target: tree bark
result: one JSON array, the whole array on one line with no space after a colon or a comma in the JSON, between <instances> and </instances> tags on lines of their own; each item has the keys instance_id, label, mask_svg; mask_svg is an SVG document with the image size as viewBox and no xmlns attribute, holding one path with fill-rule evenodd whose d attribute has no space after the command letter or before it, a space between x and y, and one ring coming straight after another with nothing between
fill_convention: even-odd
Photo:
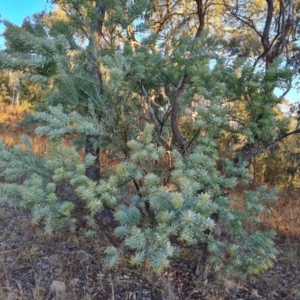
<instances>
[{"instance_id":1,"label":"tree bark","mask_svg":"<svg viewBox=\"0 0 300 300\"><path fill-rule=\"evenodd\" d=\"M252 162L254 159L254 158L258 156L260 152L259 151L259 140L257 137L254 142L250 143L250 142L247 143L239 150L240 158L238 154L234 159L234 164L237 168L241 163L246 163L246 166L244 167L249 167ZM242 158L242 162L241 160Z\"/></svg>"},{"instance_id":2,"label":"tree bark","mask_svg":"<svg viewBox=\"0 0 300 300\"><path fill-rule=\"evenodd\" d=\"M211 255L208 249L208 245L207 243L203 243L199 245L199 247L198 262L195 271L195 276L198 278L202 281L206 281L211 270L213 266L213 263L211 259ZM213 231L206 230L208 231L204 233L209 235L213 235L215 239L218 239L221 235L221 230L219 224L218 226L219 214L217 213L213 213L210 217L215 223L215 227Z\"/></svg>"},{"instance_id":3,"label":"tree bark","mask_svg":"<svg viewBox=\"0 0 300 300\"><path fill-rule=\"evenodd\" d=\"M101 179L101 175L100 168L101 170L100 161L100 148L96 146L95 148L94 144L95 142L99 137L100 136L90 135L86 135L85 148L85 156L90 155L94 156L94 160L93 164L88 167L87 168L85 172L86 176L93 181L98 181Z\"/></svg>"},{"instance_id":4,"label":"tree bark","mask_svg":"<svg viewBox=\"0 0 300 300\"><path fill-rule=\"evenodd\" d=\"M111 208L104 204L103 209L94 215L94 220L98 227L107 239L113 246L117 246L121 242L114 236L114 230L119 224L115 219ZM93 181L97 182L101 180L100 148L99 146L95 146L95 142L101 137L98 135L91 135L87 134L85 144L85 155L91 154L95 157L93 164L87 168L85 173L87 177ZM105 5L101 3L98 3L95 8L99 14L100 19L93 21L91 25L91 33L90 46L100 50L102 46L103 30L103 19L105 15L107 9ZM103 94L103 82L102 75L100 71L99 67L96 62L98 57L94 57L93 52L90 53L88 58L91 70L91 72L95 79L98 85L100 94ZM101 116L97 116L100 123L101 121Z\"/></svg>"},{"instance_id":5,"label":"tree bark","mask_svg":"<svg viewBox=\"0 0 300 300\"><path fill-rule=\"evenodd\" d=\"M101 179L100 152L100 148L97 146L95 146L95 142L101 137L99 136L87 134L85 142L85 155L92 154L95 158L93 164L86 169L86 176L94 181L98 181ZM102 31L103 19L106 12L106 7L103 3L98 3L95 7L95 9L99 14L100 19L92 20L90 28L90 48L95 48L99 50L101 49ZM99 89L101 95L103 92L103 84L102 75L96 62L98 57L94 57L94 51L90 52L88 55L88 60L90 67L91 72L94 77ZM98 116L99 123L101 120L101 116Z\"/></svg>"}]
</instances>

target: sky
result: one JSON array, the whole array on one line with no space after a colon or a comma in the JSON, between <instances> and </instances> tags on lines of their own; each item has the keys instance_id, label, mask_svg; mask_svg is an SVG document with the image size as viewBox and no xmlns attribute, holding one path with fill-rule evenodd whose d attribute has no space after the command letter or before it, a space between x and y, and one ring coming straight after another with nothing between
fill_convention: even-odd
<instances>
[{"instance_id":1,"label":"sky","mask_svg":"<svg viewBox=\"0 0 300 300\"><path fill-rule=\"evenodd\" d=\"M297 90L293 88L289 91L289 92L285 97L285 99L292 103L296 102L300 102L300 95L298 91L297 93ZM274 92L277 96L281 96L283 93L283 91L277 88L276 88Z\"/></svg>"},{"instance_id":2,"label":"sky","mask_svg":"<svg viewBox=\"0 0 300 300\"><path fill-rule=\"evenodd\" d=\"M0 0L0 15L2 19L8 20L20 26L25 18L43 10L51 8L47 0ZM295 102L300 100L300 96L295 89L293 89L284 97L291 102ZM4 40L0 37L0 49L4 47ZM276 88L275 93L276 95L280 96L283 92ZM4 26L0 24L0 36L2 32L3 34Z\"/></svg>"},{"instance_id":3,"label":"sky","mask_svg":"<svg viewBox=\"0 0 300 300\"><path fill-rule=\"evenodd\" d=\"M50 7L46 0L0 0L0 13L1 19L5 19L10 21L18 25L21 25L23 21L27 16L31 16L35 13L40 12ZM0 36L0 48L3 48L4 42ZM0 26L0 34L3 33L4 27L1 23Z\"/></svg>"}]
</instances>

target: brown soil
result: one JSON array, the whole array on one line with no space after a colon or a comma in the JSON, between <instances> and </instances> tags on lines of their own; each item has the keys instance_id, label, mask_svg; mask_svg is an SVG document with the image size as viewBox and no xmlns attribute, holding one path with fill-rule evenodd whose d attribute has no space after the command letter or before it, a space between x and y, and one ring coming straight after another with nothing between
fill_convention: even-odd
<instances>
[{"instance_id":1,"label":"brown soil","mask_svg":"<svg viewBox=\"0 0 300 300\"><path fill-rule=\"evenodd\" d=\"M139 269L133 270L124 266L114 270L107 270L104 266L104 249L107 243L101 234L92 239L85 238L79 233L71 233L67 231L57 231L51 236L46 236L39 226L33 226L30 222L29 212L2 206L0 214L0 299L6 300L33 299L37 300L48 299L80 300L89 299L101 300L134 299L154 300L167 299L290 299L300 299L300 259L299 240L295 237L284 235L278 236L277 245L279 252L278 259L273 268L263 275L250 277L243 279L232 276L227 278L211 278L206 282L199 282L194 276L189 264L182 261L174 261L171 267L163 276L159 277L149 271ZM55 280L64 282L67 288L65 292L54 296L50 291L50 284Z\"/></svg>"}]
</instances>

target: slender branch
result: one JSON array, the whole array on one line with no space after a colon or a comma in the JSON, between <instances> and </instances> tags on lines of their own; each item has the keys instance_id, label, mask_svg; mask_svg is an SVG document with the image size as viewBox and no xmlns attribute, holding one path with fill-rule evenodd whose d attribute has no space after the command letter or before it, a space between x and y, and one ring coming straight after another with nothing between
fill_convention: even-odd
<instances>
[{"instance_id":1,"label":"slender branch","mask_svg":"<svg viewBox=\"0 0 300 300\"><path fill-rule=\"evenodd\" d=\"M154 124L156 133L160 143L165 147L165 149L170 151L173 149L168 145L167 141L165 141L161 135L161 127L160 123L157 118L155 114L154 110L152 106L151 101L147 92L144 86L142 85L141 84L142 93L144 96L144 97L146 100L149 110L150 116Z\"/></svg>"},{"instance_id":2,"label":"slender branch","mask_svg":"<svg viewBox=\"0 0 300 300\"><path fill-rule=\"evenodd\" d=\"M277 33L277 34L273 39L270 45L263 53L259 55L255 61L254 66L255 67L259 61L259 60L264 58L267 54L268 56L268 54L272 48L275 42L278 38L279 37L279 33Z\"/></svg>"},{"instance_id":3,"label":"slender branch","mask_svg":"<svg viewBox=\"0 0 300 300\"><path fill-rule=\"evenodd\" d=\"M197 4L197 13L199 24L195 37L195 38L199 37L204 28L205 22L204 18L205 16L205 10L206 10L203 6L203 0L195 0Z\"/></svg>"},{"instance_id":4,"label":"slender branch","mask_svg":"<svg viewBox=\"0 0 300 300\"><path fill-rule=\"evenodd\" d=\"M232 16L236 17L235 18L243 23L252 29L261 37L262 37L262 35L255 26L252 19L247 18L243 18L239 16L238 15L238 14L234 12L230 6L223 0L224 5Z\"/></svg>"},{"instance_id":5,"label":"slender branch","mask_svg":"<svg viewBox=\"0 0 300 300\"><path fill-rule=\"evenodd\" d=\"M232 118L230 121L239 123L241 125L244 127L246 127L246 125L238 118Z\"/></svg>"},{"instance_id":6,"label":"slender branch","mask_svg":"<svg viewBox=\"0 0 300 300\"><path fill-rule=\"evenodd\" d=\"M295 134L299 134L300 132L300 128L291 132L284 134L270 142L267 146L264 146L264 148L260 150L254 149L257 148L259 140L258 139L255 143L256 145L254 148L253 145L248 143L241 149L237 152L245 152L244 149L249 150L248 157L248 159L244 160L248 163L248 167L250 165L254 158L255 158L263 154L268 151L272 148L279 142L283 140L289 136Z\"/></svg>"},{"instance_id":7,"label":"slender branch","mask_svg":"<svg viewBox=\"0 0 300 300\"><path fill-rule=\"evenodd\" d=\"M200 127L189 142L187 146L186 147L185 152L187 150L198 136L201 130L201 129Z\"/></svg>"},{"instance_id":8,"label":"slender branch","mask_svg":"<svg viewBox=\"0 0 300 300\"><path fill-rule=\"evenodd\" d=\"M274 143L281 141L287 137L291 135L300 133L300 128L298 129L297 129L288 133L285 134L280 137L279 137L273 141L276 142Z\"/></svg>"},{"instance_id":9,"label":"slender branch","mask_svg":"<svg viewBox=\"0 0 300 300\"><path fill-rule=\"evenodd\" d=\"M185 90L186 85L189 81L189 77L185 71L180 87L178 89L175 99L172 104L171 115L171 125L173 134L176 141L180 148L184 149L186 145L187 141L186 140L182 135L179 128L178 124L179 106L179 100L184 92Z\"/></svg>"},{"instance_id":10,"label":"slender branch","mask_svg":"<svg viewBox=\"0 0 300 300\"><path fill-rule=\"evenodd\" d=\"M171 115L171 125L173 134L176 141L180 148L185 149L187 145L187 141L183 136L180 131L178 124L180 106L179 108L179 101L181 97L185 91L186 86L188 83L190 79L189 75L185 72L182 79L181 84L178 89L174 100L172 104ZM200 35L204 28L205 22L205 14L203 8L203 0L194 0L197 4L197 13L199 24L194 39L199 38Z\"/></svg>"},{"instance_id":11,"label":"slender branch","mask_svg":"<svg viewBox=\"0 0 300 300\"><path fill-rule=\"evenodd\" d=\"M273 0L266 0L268 8L267 11L267 16L263 32L263 34L261 39L263 46L265 50L269 48L270 44L269 40L270 30L272 22L274 10L274 7Z\"/></svg>"},{"instance_id":12,"label":"slender branch","mask_svg":"<svg viewBox=\"0 0 300 300\"><path fill-rule=\"evenodd\" d=\"M160 71L172 85L176 88L178 88L178 86L164 73L161 69L160 67L159 69Z\"/></svg>"}]
</instances>

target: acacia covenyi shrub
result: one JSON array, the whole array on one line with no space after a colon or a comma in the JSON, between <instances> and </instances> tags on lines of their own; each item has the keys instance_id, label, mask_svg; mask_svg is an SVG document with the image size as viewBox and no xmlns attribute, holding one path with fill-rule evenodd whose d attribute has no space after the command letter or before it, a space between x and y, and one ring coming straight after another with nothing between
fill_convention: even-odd
<instances>
[{"instance_id":1,"label":"acacia covenyi shrub","mask_svg":"<svg viewBox=\"0 0 300 300\"><path fill-rule=\"evenodd\" d=\"M247 169L254 159L288 134L287 118L278 118L274 108L284 100L273 93L276 86L286 91L290 88L293 77L293 69L284 67L280 58L261 55L256 58L236 54L236 49L228 50L229 45L219 33L210 30L212 24L206 24L206 9L200 8L202 1L184 1L176 4L174 13L164 17L159 1L119 1L55 0L56 8L50 13L25 19L21 27L5 21L6 49L0 51L0 67L21 72L23 78L28 78L38 85L38 103L33 103L33 112L25 121L36 134L49 139L44 157L35 156L29 137L22 136L22 145L9 147L0 142L0 173L6 180L0 184L0 201L31 210L33 222L43 225L47 234L64 227L83 232L90 237L96 235L95 226L101 226L101 231L113 244L106 249L106 265L115 268L122 257L128 257L128 263L133 267L148 265L160 274L169 266L172 258L180 257L185 248L196 258L195 274L205 279L210 271L231 271L246 275L266 271L275 259L274 232L259 231L260 216L269 212L269 206L275 198L276 191L263 186L244 192L242 200L230 198L230 190L240 183L247 183L251 177ZM108 149L117 161L109 167L100 166L100 149ZM65 145L62 140L67 137L74 144ZM256 63L267 58L265 68Z\"/></svg>"},{"instance_id":2,"label":"acacia covenyi shrub","mask_svg":"<svg viewBox=\"0 0 300 300\"><path fill-rule=\"evenodd\" d=\"M110 175L96 183L85 175L86 167L93 162L93 157L87 156L83 162L74 148L55 143L47 151L43 160L35 157L31 149L30 140L23 136L24 147L9 148L1 144L0 154L2 174L10 181L17 180L25 174L30 174L23 183L0 183L1 203L6 202L13 206L25 207L31 209L33 222L44 224L46 232L50 233L55 229L67 226L74 230L76 226L76 210L81 209L93 229L93 216L107 206L114 210L114 217L120 225L114 229L116 236L122 241L118 247L108 247L106 261L108 266L112 267L116 266L123 251L131 253L129 263L133 266L139 266L147 262L152 266L154 270L160 273L169 266L171 258L180 254L181 250L189 247L196 253L200 250L208 252L210 256L209 263L215 270L226 268L246 274L263 272L271 266L276 254L273 242L274 232L248 232L245 228L247 222L259 222L259 215L269 212L265 205L274 198L274 191L268 191L264 186L255 191L245 192L244 209L235 209L233 204L223 191L233 188L242 179L245 183L250 177L245 167L238 168L229 163L226 170L231 176L222 176L216 166L218 156L215 143L207 138L203 139L184 157L175 149L171 154L173 166L168 177L168 184L165 184L166 169L157 168L157 161L165 159L166 154L164 149L153 142L153 125L146 125L138 140L132 140L127 143L131 153L129 159L113 167ZM139 181L141 187L137 194L126 195L127 188L133 181ZM223 233L230 233L230 238L223 237ZM87 235L92 233L86 227Z\"/></svg>"}]
</instances>

